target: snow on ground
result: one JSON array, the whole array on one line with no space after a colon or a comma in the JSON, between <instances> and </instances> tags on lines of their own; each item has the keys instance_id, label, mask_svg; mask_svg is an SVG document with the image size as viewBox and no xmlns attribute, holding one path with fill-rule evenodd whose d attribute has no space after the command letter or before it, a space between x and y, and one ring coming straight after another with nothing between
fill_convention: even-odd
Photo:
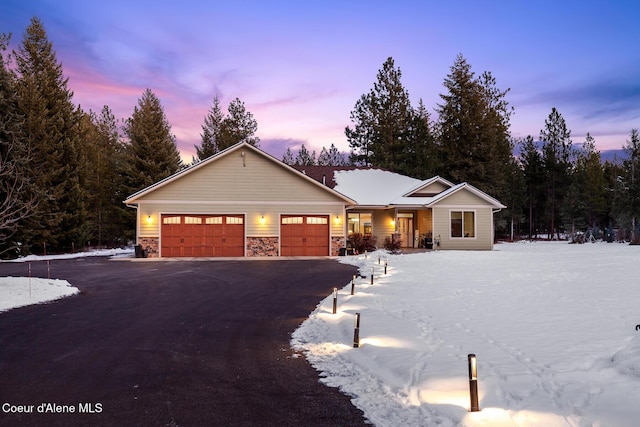
<instances>
[{"instance_id":1,"label":"snow on ground","mask_svg":"<svg viewBox=\"0 0 640 427\"><path fill-rule=\"evenodd\" d=\"M30 266L25 269L25 277L0 277L0 312L13 308L50 301L79 293L79 289L70 285L66 280L49 279L33 277L29 277ZM110 249L61 255L35 256L35 255L2 262L22 262L27 263L41 261L48 261L60 259L67 259L91 256L129 256L133 253L133 249ZM38 271L41 275L45 267L39 265Z\"/></svg>"},{"instance_id":2,"label":"snow on ground","mask_svg":"<svg viewBox=\"0 0 640 427\"><path fill-rule=\"evenodd\" d=\"M560 242L498 244L492 252L443 251L406 255L388 255L381 251L370 254L341 258L341 262L357 265L361 273L352 297L350 283L338 285L338 313L332 315L333 295L328 296L292 336L292 347L304 353L326 383L353 397L353 401L376 426L636 426L640 417L640 332L634 329L640 321L640 284L640 246L604 243L576 245ZM470 412L467 354L476 353L481 412ZM361 313L360 348L352 348L355 312ZM370 286L371 267L375 269L375 284ZM388 258L388 274L384 274L384 258Z\"/></svg>"}]
</instances>

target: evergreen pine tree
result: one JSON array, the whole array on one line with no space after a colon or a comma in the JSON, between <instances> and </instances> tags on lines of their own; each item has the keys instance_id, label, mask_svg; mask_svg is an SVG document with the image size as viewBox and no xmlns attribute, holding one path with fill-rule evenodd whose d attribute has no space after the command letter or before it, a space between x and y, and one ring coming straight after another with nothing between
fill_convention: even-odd
<instances>
[{"instance_id":1,"label":"evergreen pine tree","mask_svg":"<svg viewBox=\"0 0 640 427\"><path fill-rule=\"evenodd\" d=\"M220 137L221 126L224 119L224 115L220 107L219 97L216 95L213 100L213 104L206 117L205 116L204 124L202 127L203 132L201 134L202 141L200 146L195 146L196 150L197 160L201 161L215 154L221 150L218 145L218 141Z\"/></svg>"},{"instance_id":2,"label":"evergreen pine tree","mask_svg":"<svg viewBox=\"0 0 640 427\"><path fill-rule=\"evenodd\" d=\"M311 154L303 143L296 157L295 161L295 165L316 165L316 154L314 150Z\"/></svg>"},{"instance_id":3,"label":"evergreen pine tree","mask_svg":"<svg viewBox=\"0 0 640 427\"><path fill-rule=\"evenodd\" d=\"M538 231L543 227L544 213L544 204L546 195L545 176L544 164L542 155L530 134L521 144L520 161L523 173L525 193L524 201L526 214L525 215L528 221L528 233L529 239L537 237Z\"/></svg>"},{"instance_id":4,"label":"evergreen pine tree","mask_svg":"<svg viewBox=\"0 0 640 427\"><path fill-rule=\"evenodd\" d=\"M438 168L438 150L435 140L430 119L430 115L423 103L421 98L415 112L410 130L410 136L407 140L407 144L403 154L404 158L398 171L399 172L412 177L420 179L426 179L432 177L437 174Z\"/></svg>"},{"instance_id":5,"label":"evergreen pine tree","mask_svg":"<svg viewBox=\"0 0 640 427\"><path fill-rule=\"evenodd\" d=\"M543 143L542 152L546 174L547 206L549 222L549 238L553 238L553 234L560 238L559 234L562 223L560 208L571 184L572 172L572 143L569 130L563 117L554 107L545 122L545 128L540 131L540 138Z\"/></svg>"},{"instance_id":6,"label":"evergreen pine tree","mask_svg":"<svg viewBox=\"0 0 640 427\"><path fill-rule=\"evenodd\" d=\"M501 91L496 86L495 78L487 71L476 79L470 65L462 55L458 55L444 83L447 93L440 95L444 102L438 105L438 140L441 151L441 174L457 182L467 182L498 198L504 197L510 181L512 149L509 131L509 121L512 110L508 105L505 97L509 90Z\"/></svg>"},{"instance_id":7,"label":"evergreen pine tree","mask_svg":"<svg viewBox=\"0 0 640 427\"><path fill-rule=\"evenodd\" d=\"M31 215L35 209L36 198L27 173L28 156L22 124L24 119L20 112L16 87L16 80L15 76L8 67L3 54L9 42L9 36L2 34L0 38L0 256L7 255L11 256L18 255L18 243L13 238L17 231L19 224Z\"/></svg>"},{"instance_id":8,"label":"evergreen pine tree","mask_svg":"<svg viewBox=\"0 0 640 427\"><path fill-rule=\"evenodd\" d=\"M222 121L220 128L220 133L218 143L218 148L220 151L241 142L245 142L258 148L260 139L255 134L257 130L257 122L251 113L246 110L244 103L239 98L235 98L228 106L228 115Z\"/></svg>"},{"instance_id":9,"label":"evergreen pine tree","mask_svg":"<svg viewBox=\"0 0 640 427\"><path fill-rule=\"evenodd\" d=\"M146 89L134 110L133 114L127 121L124 128L128 141L125 146L126 174L126 186L129 195L177 172L182 164L175 140L160 101L150 89Z\"/></svg>"},{"instance_id":10,"label":"evergreen pine tree","mask_svg":"<svg viewBox=\"0 0 640 427\"><path fill-rule=\"evenodd\" d=\"M392 171L402 172L414 117L414 112L411 106L408 92L401 83L401 70L395 67L393 58L389 57L378 72L376 82L369 93L361 96L351 113L351 120L354 124L354 128L346 128L345 133L351 149L350 161L354 164L367 166L372 165L388 169Z\"/></svg>"},{"instance_id":11,"label":"evergreen pine tree","mask_svg":"<svg viewBox=\"0 0 640 427\"><path fill-rule=\"evenodd\" d=\"M33 17L15 56L19 78L17 84L29 156L29 175L40 195L36 212L21 225L22 238L35 250L42 252L48 246L52 251L70 250L74 243L81 246L85 241L83 226L85 218L84 197L80 184L80 159L78 149L78 115L72 102L73 93L67 88L68 79L64 78L61 65L57 60L51 43L48 39L43 25L39 19Z\"/></svg>"},{"instance_id":12,"label":"evergreen pine tree","mask_svg":"<svg viewBox=\"0 0 640 427\"><path fill-rule=\"evenodd\" d=\"M295 160L293 156L293 154L290 148L291 147L288 147L282 158L282 162L288 165L293 165L295 164Z\"/></svg>"}]
</instances>

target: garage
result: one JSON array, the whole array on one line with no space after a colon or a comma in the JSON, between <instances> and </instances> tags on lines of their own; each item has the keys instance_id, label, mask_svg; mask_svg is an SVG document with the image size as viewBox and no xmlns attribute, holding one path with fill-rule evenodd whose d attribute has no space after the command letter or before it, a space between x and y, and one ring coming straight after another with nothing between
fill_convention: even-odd
<instances>
[{"instance_id":1,"label":"garage","mask_svg":"<svg viewBox=\"0 0 640 427\"><path fill-rule=\"evenodd\" d=\"M281 256L325 256L329 255L329 215L281 215Z\"/></svg>"},{"instance_id":2,"label":"garage","mask_svg":"<svg viewBox=\"0 0 640 427\"><path fill-rule=\"evenodd\" d=\"M163 257L244 257L244 215L200 215L178 214L171 215L163 214L161 224L161 253Z\"/></svg>"}]
</instances>

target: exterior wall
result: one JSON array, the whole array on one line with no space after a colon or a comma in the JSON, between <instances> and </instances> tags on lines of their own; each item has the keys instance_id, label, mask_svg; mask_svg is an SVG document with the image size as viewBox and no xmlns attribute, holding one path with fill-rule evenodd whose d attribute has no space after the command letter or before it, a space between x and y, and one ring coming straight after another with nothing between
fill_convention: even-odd
<instances>
[{"instance_id":1,"label":"exterior wall","mask_svg":"<svg viewBox=\"0 0 640 427\"><path fill-rule=\"evenodd\" d=\"M279 249L279 242L278 237L246 237L246 257L261 257L268 256L266 257L278 256L279 254L278 247Z\"/></svg>"},{"instance_id":2,"label":"exterior wall","mask_svg":"<svg viewBox=\"0 0 640 427\"><path fill-rule=\"evenodd\" d=\"M440 249L475 250L489 250L493 249L493 215L491 207L477 207L477 208L466 206L449 206L447 207L438 207L433 209L434 227L434 239L440 238ZM451 238L450 211L453 210L471 210L475 211L476 230L475 228L476 238Z\"/></svg>"},{"instance_id":3,"label":"exterior wall","mask_svg":"<svg viewBox=\"0 0 640 427\"><path fill-rule=\"evenodd\" d=\"M331 239L331 256L338 256L340 248L346 247L346 240L345 236L332 236Z\"/></svg>"},{"instance_id":4,"label":"exterior wall","mask_svg":"<svg viewBox=\"0 0 640 427\"><path fill-rule=\"evenodd\" d=\"M427 209L425 210L418 210L415 216L415 220L417 224L417 229L419 230L419 234L422 235L432 233L433 229L432 222L432 209Z\"/></svg>"},{"instance_id":5,"label":"exterior wall","mask_svg":"<svg viewBox=\"0 0 640 427\"><path fill-rule=\"evenodd\" d=\"M372 217L372 233L377 239L377 244L378 248L384 247L384 242L386 237L391 237L396 231L396 226L393 222L395 219L395 209L388 209L386 210L374 210Z\"/></svg>"},{"instance_id":6,"label":"exterior wall","mask_svg":"<svg viewBox=\"0 0 640 427\"><path fill-rule=\"evenodd\" d=\"M273 239L279 243L280 229L280 215L286 214L328 215L330 224L330 238L344 238L344 225L346 220L343 204L328 204L320 203L316 204L291 202L269 203L218 203L196 202L190 203L175 201L168 201L158 202L151 201L147 202L140 202L138 210L138 240L149 238L157 239L156 246L160 245L161 226L160 221L162 214L239 214L245 216L246 256L273 256L279 254L279 247L277 243L275 251L253 248L258 238ZM157 249L154 255L158 256Z\"/></svg>"},{"instance_id":7,"label":"exterior wall","mask_svg":"<svg viewBox=\"0 0 640 427\"><path fill-rule=\"evenodd\" d=\"M159 236L154 236L152 237L144 237L138 238L138 244L142 246L142 249L148 250L148 258L157 258L159 255Z\"/></svg>"},{"instance_id":8,"label":"exterior wall","mask_svg":"<svg viewBox=\"0 0 640 427\"><path fill-rule=\"evenodd\" d=\"M142 197L142 201L150 200L167 201L210 201L257 202L292 201L316 203L321 202L330 203L345 202L337 196L332 194L310 178L308 180L274 161L249 149L239 149L187 173Z\"/></svg>"}]
</instances>

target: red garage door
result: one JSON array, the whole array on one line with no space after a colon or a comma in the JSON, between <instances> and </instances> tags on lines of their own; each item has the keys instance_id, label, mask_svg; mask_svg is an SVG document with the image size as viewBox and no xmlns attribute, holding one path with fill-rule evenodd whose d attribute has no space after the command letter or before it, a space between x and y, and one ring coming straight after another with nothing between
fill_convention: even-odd
<instances>
[{"instance_id":1,"label":"red garage door","mask_svg":"<svg viewBox=\"0 0 640 427\"><path fill-rule=\"evenodd\" d=\"M283 215L281 218L281 256L325 256L329 255L329 217L325 215Z\"/></svg>"},{"instance_id":2,"label":"red garage door","mask_svg":"<svg viewBox=\"0 0 640 427\"><path fill-rule=\"evenodd\" d=\"M161 244L161 256L166 257L237 257L244 256L244 215L162 215Z\"/></svg>"}]
</instances>

